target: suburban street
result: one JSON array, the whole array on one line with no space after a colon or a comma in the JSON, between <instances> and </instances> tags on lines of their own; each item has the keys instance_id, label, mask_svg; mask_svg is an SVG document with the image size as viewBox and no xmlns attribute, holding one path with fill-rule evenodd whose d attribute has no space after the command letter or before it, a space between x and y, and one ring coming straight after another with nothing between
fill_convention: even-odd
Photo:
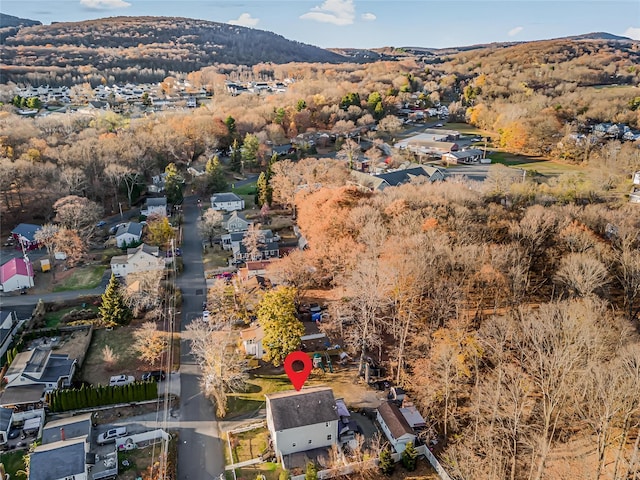
<instances>
[{"instance_id":1,"label":"suburban street","mask_svg":"<svg viewBox=\"0 0 640 480\"><path fill-rule=\"evenodd\" d=\"M191 355L188 340L182 339L181 344L181 371L180 441L178 449L178 480L217 479L224 470L223 444L219 437L219 430L212 403L203 396L200 390L200 372ZM202 260L202 243L196 226L199 213L196 196L186 197L183 206L184 218L182 252L183 252L184 272L177 278L177 284L182 292L181 314L176 316L181 319L181 330L194 319L202 315L202 302L206 299L206 285Z\"/></svg>"}]
</instances>

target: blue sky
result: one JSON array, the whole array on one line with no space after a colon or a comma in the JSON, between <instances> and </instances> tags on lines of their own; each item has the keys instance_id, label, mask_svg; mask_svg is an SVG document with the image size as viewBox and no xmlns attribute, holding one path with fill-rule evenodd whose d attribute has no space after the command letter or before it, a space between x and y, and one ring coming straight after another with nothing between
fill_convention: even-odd
<instances>
[{"instance_id":1,"label":"blue sky","mask_svg":"<svg viewBox=\"0 0 640 480\"><path fill-rule=\"evenodd\" d=\"M236 24L274 32L289 39L324 47L373 48L387 46L416 46L437 48L503 41L521 41L545 39L599 31L628 36L640 40L640 0L512 0L504 1L466 0L248 0L1 0L0 9L3 13L41 21L46 24L56 21L76 21L122 15L180 16Z\"/></svg>"}]
</instances>

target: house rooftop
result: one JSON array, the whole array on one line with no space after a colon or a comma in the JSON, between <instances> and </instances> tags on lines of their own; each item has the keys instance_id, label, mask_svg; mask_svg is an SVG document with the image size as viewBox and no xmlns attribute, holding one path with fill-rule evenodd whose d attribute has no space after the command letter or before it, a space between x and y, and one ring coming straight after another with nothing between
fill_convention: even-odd
<instances>
[{"instance_id":1,"label":"house rooftop","mask_svg":"<svg viewBox=\"0 0 640 480\"><path fill-rule=\"evenodd\" d=\"M42 399L45 387L41 384L36 385L30 385L18 387L7 387L0 397L0 405L5 406L9 406L20 405L39 402Z\"/></svg>"},{"instance_id":2,"label":"house rooftop","mask_svg":"<svg viewBox=\"0 0 640 480\"><path fill-rule=\"evenodd\" d=\"M258 323L254 325L240 331L240 336L243 341L252 340L256 341L264 338L264 331Z\"/></svg>"},{"instance_id":3,"label":"house rooftop","mask_svg":"<svg viewBox=\"0 0 640 480\"><path fill-rule=\"evenodd\" d=\"M270 410L274 428L277 431L339 420L337 409L332 389L328 387L314 387L295 391L285 391L266 395L268 407Z\"/></svg>"},{"instance_id":4,"label":"house rooftop","mask_svg":"<svg viewBox=\"0 0 640 480\"><path fill-rule=\"evenodd\" d=\"M157 257L159 254L159 246L151 246L143 243L137 247L133 248L127 248L127 255L130 256L135 254L141 251L147 254L152 255Z\"/></svg>"},{"instance_id":5,"label":"house rooftop","mask_svg":"<svg viewBox=\"0 0 640 480\"><path fill-rule=\"evenodd\" d=\"M147 198L146 201L146 205L147 207L154 206L166 206L167 204L167 198L165 197L157 197L153 198Z\"/></svg>"},{"instance_id":6,"label":"house rooftop","mask_svg":"<svg viewBox=\"0 0 640 480\"><path fill-rule=\"evenodd\" d=\"M12 236L13 235L24 237L27 241L31 242L35 242L35 233L41 229L41 225L30 224L26 223L21 223L14 228L11 232Z\"/></svg>"},{"instance_id":7,"label":"house rooftop","mask_svg":"<svg viewBox=\"0 0 640 480\"><path fill-rule=\"evenodd\" d=\"M11 423L13 413L13 409L5 408L0 408L0 431L8 431L9 428Z\"/></svg>"},{"instance_id":8,"label":"house rooftop","mask_svg":"<svg viewBox=\"0 0 640 480\"><path fill-rule=\"evenodd\" d=\"M240 201L243 199L236 194L232 192L223 192L225 193L220 193L214 194L211 198L211 202L213 203L224 202L229 202Z\"/></svg>"},{"instance_id":9,"label":"house rooftop","mask_svg":"<svg viewBox=\"0 0 640 480\"><path fill-rule=\"evenodd\" d=\"M67 440L75 438L83 438L91 433L92 423L92 413L88 413L69 418L65 418L48 422L45 426L42 433L42 444L48 444L60 441L61 439L61 430L63 427L65 437Z\"/></svg>"},{"instance_id":10,"label":"house rooftop","mask_svg":"<svg viewBox=\"0 0 640 480\"><path fill-rule=\"evenodd\" d=\"M17 257L11 259L0 267L0 283L4 283L13 277L17 275L22 275L32 277L33 275L33 269L30 262L26 261L23 258Z\"/></svg>"},{"instance_id":11,"label":"house rooftop","mask_svg":"<svg viewBox=\"0 0 640 480\"><path fill-rule=\"evenodd\" d=\"M62 441L40 446L30 455L29 480L57 480L85 474L85 443L84 439L79 439L75 441Z\"/></svg>"},{"instance_id":12,"label":"house rooftop","mask_svg":"<svg viewBox=\"0 0 640 480\"><path fill-rule=\"evenodd\" d=\"M401 437L406 434L415 435L413 430L405 418L396 404L391 402L385 402L378 407L378 411L392 434L396 439Z\"/></svg>"},{"instance_id":13,"label":"house rooftop","mask_svg":"<svg viewBox=\"0 0 640 480\"><path fill-rule=\"evenodd\" d=\"M120 226L117 230L115 236L117 237L121 235L128 233L139 237L142 233L142 224L135 222L129 222L125 224Z\"/></svg>"}]
</instances>

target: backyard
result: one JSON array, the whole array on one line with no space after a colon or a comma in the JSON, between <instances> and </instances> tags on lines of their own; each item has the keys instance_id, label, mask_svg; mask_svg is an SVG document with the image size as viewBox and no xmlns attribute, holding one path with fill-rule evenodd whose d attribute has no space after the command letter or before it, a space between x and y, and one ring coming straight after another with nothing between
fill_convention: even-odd
<instances>
[{"instance_id":1,"label":"backyard","mask_svg":"<svg viewBox=\"0 0 640 480\"><path fill-rule=\"evenodd\" d=\"M9 478L13 479L20 478L17 474L18 471L24 471L25 469L24 455L27 453L26 450L18 450L20 451L4 452L0 454L0 463L4 464L5 469L5 473L9 475L8 479Z\"/></svg>"},{"instance_id":2,"label":"backyard","mask_svg":"<svg viewBox=\"0 0 640 480\"><path fill-rule=\"evenodd\" d=\"M70 269L70 275L65 275L66 271L62 275L58 274L55 282L52 282L52 290L55 292L59 292L73 290L92 289L99 286L106 268L104 265L93 265L89 266L77 267Z\"/></svg>"}]
</instances>

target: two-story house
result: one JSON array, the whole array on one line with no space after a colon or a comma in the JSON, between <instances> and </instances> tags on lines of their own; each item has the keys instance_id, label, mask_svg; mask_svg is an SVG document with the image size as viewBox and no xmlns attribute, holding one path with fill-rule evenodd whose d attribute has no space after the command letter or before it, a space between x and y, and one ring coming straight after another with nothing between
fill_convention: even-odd
<instances>
[{"instance_id":1,"label":"two-story house","mask_svg":"<svg viewBox=\"0 0 640 480\"><path fill-rule=\"evenodd\" d=\"M257 233L258 239L257 251L250 252L245 243L247 232L233 233L229 234L230 240L230 247L235 261L250 261L267 260L273 258L278 258L280 254L279 243L280 237L274 234L269 228L265 230L261 230ZM223 248L225 249L226 235L222 235ZM242 237L238 242L237 238L241 233Z\"/></svg>"},{"instance_id":2,"label":"two-story house","mask_svg":"<svg viewBox=\"0 0 640 480\"><path fill-rule=\"evenodd\" d=\"M247 220L245 216L241 212L233 211L232 213L224 215L221 225L224 229L231 233L234 232L240 232L248 230L249 226L253 224L253 222Z\"/></svg>"},{"instance_id":3,"label":"two-story house","mask_svg":"<svg viewBox=\"0 0 640 480\"><path fill-rule=\"evenodd\" d=\"M291 454L323 447L329 447L337 443L339 417L332 389L328 387L315 387L294 391L284 391L266 395L266 413L267 425L276 455L283 465L288 465L287 457Z\"/></svg>"},{"instance_id":4,"label":"two-story house","mask_svg":"<svg viewBox=\"0 0 640 480\"><path fill-rule=\"evenodd\" d=\"M154 271L163 271L165 267L165 258L159 258L159 248L143 244L135 248L129 248L126 255L114 256L111 260L111 269L113 274L117 277L126 279L130 273L136 273Z\"/></svg>"},{"instance_id":5,"label":"two-story house","mask_svg":"<svg viewBox=\"0 0 640 480\"><path fill-rule=\"evenodd\" d=\"M218 211L225 211L229 212L238 210L242 210L245 208L245 204L244 200L233 192L226 192L224 193L218 193L213 195L210 200L211 202L211 208Z\"/></svg>"},{"instance_id":6,"label":"two-story house","mask_svg":"<svg viewBox=\"0 0 640 480\"><path fill-rule=\"evenodd\" d=\"M140 213L143 215L148 217L154 214L165 216L167 216L167 197L158 197L156 198L147 198L145 203L141 209Z\"/></svg>"}]
</instances>

